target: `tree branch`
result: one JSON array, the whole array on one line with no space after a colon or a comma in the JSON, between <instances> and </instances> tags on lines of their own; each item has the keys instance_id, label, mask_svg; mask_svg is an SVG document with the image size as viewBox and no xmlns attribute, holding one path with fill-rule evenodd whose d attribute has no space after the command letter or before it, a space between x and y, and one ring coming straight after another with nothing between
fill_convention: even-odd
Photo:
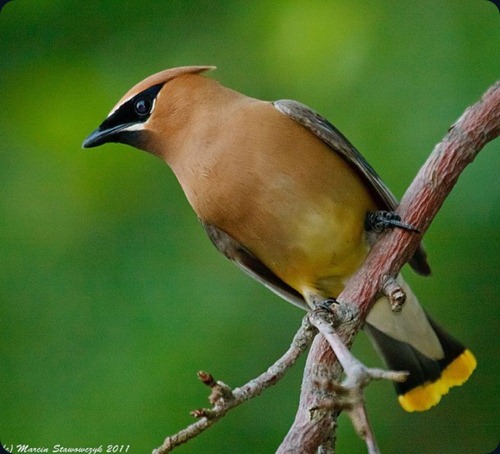
<instances>
[{"instance_id":1,"label":"tree branch","mask_svg":"<svg viewBox=\"0 0 500 454\"><path fill-rule=\"evenodd\" d=\"M500 135L500 82L496 82L485 94L479 102L467 109L457 122L451 127L442 142L438 144L404 195L397 212L403 221L420 229L418 234L399 229L382 233L363 265L350 280L338 299L340 303L353 306L356 313L353 318L339 327L336 332L348 349L388 277L396 277L401 268L415 252L422 237L466 166L472 162L484 145ZM332 349L323 336L318 335L313 342L305 368L299 407L293 424L278 450L279 453L313 453L328 440L332 429L336 424L339 410L327 411L313 420L310 416L310 409L318 406L325 395L325 381L330 384L340 381L341 369ZM366 439L370 450L371 440Z\"/></svg>"}]
</instances>

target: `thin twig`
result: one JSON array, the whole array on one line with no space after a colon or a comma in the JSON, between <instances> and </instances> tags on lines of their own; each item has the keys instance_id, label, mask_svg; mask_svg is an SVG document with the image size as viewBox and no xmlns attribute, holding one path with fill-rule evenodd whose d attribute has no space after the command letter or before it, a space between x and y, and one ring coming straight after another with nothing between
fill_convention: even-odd
<instances>
[{"instance_id":1,"label":"thin twig","mask_svg":"<svg viewBox=\"0 0 500 454\"><path fill-rule=\"evenodd\" d=\"M222 418L228 411L257 396L267 388L277 383L294 364L302 353L310 346L317 331L310 324L308 318L304 317L301 327L295 335L289 348L282 357L278 360L261 375L242 386L233 390L223 383L215 381L211 375L204 372L198 374L201 381L212 389L209 401L213 404L213 408L194 410L191 414L200 419L177 433L166 438L161 446L154 450L152 454L163 454L171 452L174 448L197 436Z\"/></svg>"},{"instance_id":2,"label":"thin twig","mask_svg":"<svg viewBox=\"0 0 500 454\"><path fill-rule=\"evenodd\" d=\"M378 454L379 450L369 420L365 405L364 389L372 380L384 379L401 382L407 379L409 373L398 371L387 371L376 368L368 368L355 358L337 333L334 325L329 318L329 314L320 308L308 314L311 324L316 327L326 340L335 354L346 375L341 385L335 385L337 397L328 402L331 410L346 410L358 434L366 442L369 454Z\"/></svg>"},{"instance_id":3,"label":"thin twig","mask_svg":"<svg viewBox=\"0 0 500 454\"><path fill-rule=\"evenodd\" d=\"M383 281L383 285L381 289L382 293L388 297L392 312L399 312L401 311L406 300L406 294L396 279L391 276L385 276Z\"/></svg>"}]
</instances>

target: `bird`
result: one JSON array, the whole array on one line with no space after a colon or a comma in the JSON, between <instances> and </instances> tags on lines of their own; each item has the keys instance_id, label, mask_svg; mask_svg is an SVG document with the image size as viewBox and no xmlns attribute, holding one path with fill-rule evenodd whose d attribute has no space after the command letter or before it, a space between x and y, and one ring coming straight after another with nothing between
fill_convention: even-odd
<instances>
[{"instance_id":1,"label":"bird","mask_svg":"<svg viewBox=\"0 0 500 454\"><path fill-rule=\"evenodd\" d=\"M338 297L349 278L363 263L377 235L377 218L382 226L408 228L394 213L399 202L362 155L335 126L305 105L293 100L263 101L245 95L226 87L206 74L214 66L183 66L162 71L148 77L131 88L119 101L100 125L82 142L85 149L113 142L125 144L147 152L164 160L174 173L190 204L215 247L240 268L282 298L307 311ZM399 404L408 412L427 410L437 404L451 387L462 385L474 371L477 363L473 353L435 322L422 307L411 289L399 274L397 281L406 293L406 302L401 311L393 312L385 296L377 300L367 316L364 328L388 367L409 372L408 380L395 384ZM431 272L421 244L409 263L418 274L427 275Z\"/></svg>"}]
</instances>

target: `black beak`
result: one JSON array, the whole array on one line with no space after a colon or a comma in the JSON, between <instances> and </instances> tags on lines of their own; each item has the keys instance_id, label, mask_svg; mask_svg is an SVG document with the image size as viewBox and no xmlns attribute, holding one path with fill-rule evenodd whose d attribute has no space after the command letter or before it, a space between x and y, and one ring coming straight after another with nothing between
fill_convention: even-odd
<instances>
[{"instance_id":1,"label":"black beak","mask_svg":"<svg viewBox=\"0 0 500 454\"><path fill-rule=\"evenodd\" d=\"M101 125L88 136L84 141L82 145L83 148L91 148L99 146L109 142L124 142L123 131L127 125L119 125L110 128L106 128Z\"/></svg>"}]
</instances>

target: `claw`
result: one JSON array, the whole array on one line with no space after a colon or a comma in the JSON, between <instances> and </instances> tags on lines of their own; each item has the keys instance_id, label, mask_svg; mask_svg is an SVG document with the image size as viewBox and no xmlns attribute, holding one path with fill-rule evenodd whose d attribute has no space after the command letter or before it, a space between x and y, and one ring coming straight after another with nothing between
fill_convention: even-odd
<instances>
[{"instance_id":1,"label":"claw","mask_svg":"<svg viewBox=\"0 0 500 454\"><path fill-rule=\"evenodd\" d=\"M338 304L335 298L328 298L322 300L315 304L317 310L318 309L322 309L326 311L327 312L332 312L332 307L334 304Z\"/></svg>"},{"instance_id":2,"label":"claw","mask_svg":"<svg viewBox=\"0 0 500 454\"><path fill-rule=\"evenodd\" d=\"M381 232L388 228L400 228L411 232L420 233L419 229L418 229L412 225L405 223L401 221L401 217L394 212L390 211L377 211L368 213L365 219L365 229L368 231L373 231L377 233Z\"/></svg>"}]
</instances>

